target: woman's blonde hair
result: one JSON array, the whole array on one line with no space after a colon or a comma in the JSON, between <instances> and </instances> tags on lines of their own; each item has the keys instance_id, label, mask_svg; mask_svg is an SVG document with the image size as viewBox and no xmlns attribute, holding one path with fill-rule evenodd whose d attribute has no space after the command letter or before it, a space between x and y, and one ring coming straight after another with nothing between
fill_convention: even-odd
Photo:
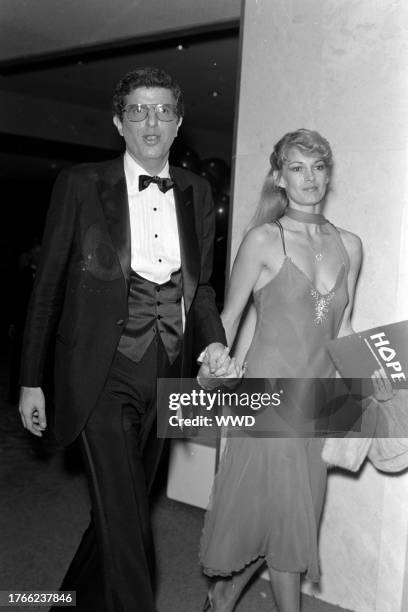
<instances>
[{"instance_id":1,"label":"woman's blonde hair","mask_svg":"<svg viewBox=\"0 0 408 612\"><path fill-rule=\"evenodd\" d=\"M250 227L254 227L280 218L283 214L288 204L288 200L285 189L278 185L282 169L284 164L287 160L286 156L290 148L297 147L304 155L318 155L325 163L329 171L329 177L331 174L333 163L332 151L329 143L318 132L305 129L297 129L299 130L285 134L276 144L270 156L270 169L265 179L256 211L251 222Z\"/></svg>"}]
</instances>

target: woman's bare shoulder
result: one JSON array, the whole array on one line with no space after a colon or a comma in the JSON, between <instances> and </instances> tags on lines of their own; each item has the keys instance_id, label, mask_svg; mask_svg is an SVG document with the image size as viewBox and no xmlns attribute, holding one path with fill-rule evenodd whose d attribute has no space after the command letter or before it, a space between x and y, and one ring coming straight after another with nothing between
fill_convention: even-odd
<instances>
[{"instance_id":1,"label":"woman's bare shoulder","mask_svg":"<svg viewBox=\"0 0 408 612\"><path fill-rule=\"evenodd\" d=\"M339 227L337 227L337 231L338 230L342 239L343 243L349 254L354 254L356 255L362 252L362 242L359 236L354 233Z\"/></svg>"},{"instance_id":2,"label":"woman's bare shoulder","mask_svg":"<svg viewBox=\"0 0 408 612\"><path fill-rule=\"evenodd\" d=\"M256 248L268 247L272 245L279 237L279 229L275 223L264 223L264 224L251 228L247 233L243 241L252 245Z\"/></svg>"},{"instance_id":3,"label":"woman's bare shoulder","mask_svg":"<svg viewBox=\"0 0 408 612\"><path fill-rule=\"evenodd\" d=\"M347 230L341 228L337 228L339 232L344 246L350 259L351 269L359 270L361 265L362 259L363 250L362 246L362 242L359 236Z\"/></svg>"}]
</instances>

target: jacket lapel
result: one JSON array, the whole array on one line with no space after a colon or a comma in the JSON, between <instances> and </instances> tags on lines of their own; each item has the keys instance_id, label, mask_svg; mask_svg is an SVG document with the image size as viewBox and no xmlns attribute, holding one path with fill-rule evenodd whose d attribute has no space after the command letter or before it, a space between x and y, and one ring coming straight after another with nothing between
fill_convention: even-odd
<instances>
[{"instance_id":1,"label":"jacket lapel","mask_svg":"<svg viewBox=\"0 0 408 612\"><path fill-rule=\"evenodd\" d=\"M126 182L122 156L112 161L100 181L100 193L102 205L111 239L118 256L120 264L126 282L128 285L130 278L131 244L130 237L130 228L129 211Z\"/></svg>"},{"instance_id":2,"label":"jacket lapel","mask_svg":"<svg viewBox=\"0 0 408 612\"><path fill-rule=\"evenodd\" d=\"M181 264L183 283L183 290L185 310L187 314L191 306L199 279L200 271L200 255L198 241L195 228L194 205L194 195L192 186L182 187L178 178L176 169L170 167L170 174L175 183L174 186L174 194L178 226L181 258Z\"/></svg>"},{"instance_id":3,"label":"jacket lapel","mask_svg":"<svg viewBox=\"0 0 408 612\"><path fill-rule=\"evenodd\" d=\"M127 189L122 156L111 162L104 175L100 179L99 187L102 206L111 240L117 253L125 281L128 285L130 281L131 261L131 244L129 210L127 193ZM179 236L183 284L184 306L187 314L191 306L199 279L200 271L200 252L196 232L194 208L194 193L191 185L184 186L178 176L177 169L170 167L170 174L174 181L174 194Z\"/></svg>"}]
</instances>

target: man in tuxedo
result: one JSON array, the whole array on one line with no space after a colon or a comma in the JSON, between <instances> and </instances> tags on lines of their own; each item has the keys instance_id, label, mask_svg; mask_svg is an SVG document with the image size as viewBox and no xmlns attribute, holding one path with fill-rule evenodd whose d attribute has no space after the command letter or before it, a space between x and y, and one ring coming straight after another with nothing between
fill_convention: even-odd
<instances>
[{"instance_id":1,"label":"man in tuxedo","mask_svg":"<svg viewBox=\"0 0 408 612\"><path fill-rule=\"evenodd\" d=\"M20 412L24 426L39 437L46 427L45 402L41 388L45 356L55 328L56 334L55 378L55 435L63 445L80 438L92 500L92 519L61 587L76 590L78 609L114 612L153 612L155 608L152 583L154 559L148 509L148 493L153 481L164 441L156 437L156 378L190 376L193 361L204 350L209 370L220 373L230 364L225 345L225 336L209 282L212 266L214 215L210 187L204 180L183 169L168 166L169 151L183 118L182 93L177 83L161 69L145 68L128 73L117 85L113 100L113 121L127 148L123 157L107 162L81 165L62 172L55 183L46 225L41 257L27 319L22 360Z\"/></svg>"}]
</instances>

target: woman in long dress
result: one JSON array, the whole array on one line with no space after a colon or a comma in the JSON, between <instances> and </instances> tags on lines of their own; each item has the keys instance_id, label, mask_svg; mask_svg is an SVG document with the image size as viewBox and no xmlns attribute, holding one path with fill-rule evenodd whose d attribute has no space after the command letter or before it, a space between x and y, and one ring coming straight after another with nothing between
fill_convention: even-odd
<instances>
[{"instance_id":1,"label":"woman in long dress","mask_svg":"<svg viewBox=\"0 0 408 612\"><path fill-rule=\"evenodd\" d=\"M327 341L352 332L350 319L362 255L361 241L356 235L334 226L323 216L322 212L332 173L333 159L329 143L317 132L301 129L284 136L276 145L270 157L271 167L264 184L253 228L246 234L235 260L222 318L229 346L233 344L245 308L252 295L254 318L250 313L244 333L252 337L246 357L247 367L246 376L254 378L335 378L335 370L325 347ZM300 578L303 573L312 581L319 581L318 530L326 486L326 468L321 458L323 439L298 437L268 438L246 436L229 438L214 485L210 507L206 515L200 550L200 561L206 574L215 578L204 608L218 612L231 612L251 575L266 561L276 602L280 612L298 612L300 608ZM288 424L277 416L276 428L283 432Z\"/></svg>"}]
</instances>

